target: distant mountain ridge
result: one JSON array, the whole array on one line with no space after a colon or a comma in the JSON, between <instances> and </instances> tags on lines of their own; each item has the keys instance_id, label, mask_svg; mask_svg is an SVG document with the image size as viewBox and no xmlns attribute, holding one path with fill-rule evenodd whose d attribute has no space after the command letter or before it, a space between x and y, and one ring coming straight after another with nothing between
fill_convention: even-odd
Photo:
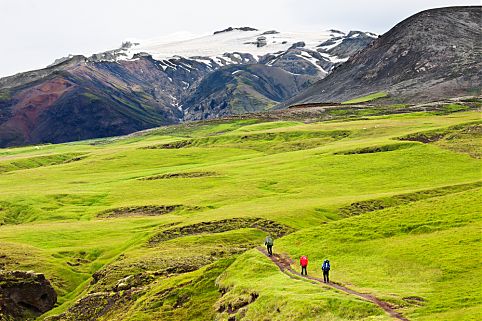
<instances>
[{"instance_id":1,"label":"distant mountain ridge","mask_svg":"<svg viewBox=\"0 0 482 321\"><path fill-rule=\"evenodd\" d=\"M376 35L357 31L346 34L336 31L313 33L284 33L273 30L261 31L249 27L229 28L215 34L189 40L174 41L158 40L145 42L127 41L120 48L88 56L73 55L58 59L49 67L0 79L0 147L44 143L57 143L99 137L121 135L148 128L191 120L207 119L232 114L266 110L293 96L328 74L337 66L347 60L349 55L373 41Z\"/></svg>"},{"instance_id":2,"label":"distant mountain ridge","mask_svg":"<svg viewBox=\"0 0 482 321\"><path fill-rule=\"evenodd\" d=\"M340 102L378 92L384 92L389 96L383 100L387 102L423 102L452 97L481 94L482 84L482 7L478 6L469 7L452 7L427 10L410 17L403 21L359 52L351 56L349 60L324 79L318 82L300 94L277 107L282 108L292 105L315 103Z\"/></svg>"}]
</instances>

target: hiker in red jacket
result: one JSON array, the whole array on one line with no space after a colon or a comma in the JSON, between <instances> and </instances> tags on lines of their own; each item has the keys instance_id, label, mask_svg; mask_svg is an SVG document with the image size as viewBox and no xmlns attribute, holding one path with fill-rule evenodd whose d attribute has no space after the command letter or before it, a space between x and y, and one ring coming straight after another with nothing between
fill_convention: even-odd
<instances>
[{"instance_id":1,"label":"hiker in red jacket","mask_svg":"<svg viewBox=\"0 0 482 321\"><path fill-rule=\"evenodd\" d=\"M301 275L307 275L307 271L308 259L306 256L301 256L300 259L300 264L302 269L301 270Z\"/></svg>"}]
</instances>

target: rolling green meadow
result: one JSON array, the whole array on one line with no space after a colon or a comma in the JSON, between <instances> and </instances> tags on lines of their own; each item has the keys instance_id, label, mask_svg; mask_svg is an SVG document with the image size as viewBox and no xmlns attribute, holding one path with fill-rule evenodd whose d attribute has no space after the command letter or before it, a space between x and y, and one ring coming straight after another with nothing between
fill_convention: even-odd
<instances>
[{"instance_id":1,"label":"rolling green meadow","mask_svg":"<svg viewBox=\"0 0 482 321\"><path fill-rule=\"evenodd\" d=\"M298 257L306 254L309 259L308 274L320 277L322 260L329 258L332 266L331 280L359 292L371 294L384 301L409 320L477 320L482 314L482 256L481 165L480 154L482 139L480 111L453 108L445 113L424 112L336 119L329 121L294 119L271 121L236 118L163 127L127 136L61 144L0 149L0 270L31 270L46 275L58 293L58 305L38 319L60 320L391 320L390 316L371 302L301 278L290 278L258 250L267 234L275 235L274 252L286 254L293 258L293 269L298 270Z\"/></svg>"}]
</instances>

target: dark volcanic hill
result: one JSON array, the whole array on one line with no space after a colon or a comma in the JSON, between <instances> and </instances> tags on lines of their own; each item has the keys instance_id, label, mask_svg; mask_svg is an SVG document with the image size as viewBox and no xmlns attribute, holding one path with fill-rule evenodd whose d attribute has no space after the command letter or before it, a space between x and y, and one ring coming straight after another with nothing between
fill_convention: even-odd
<instances>
[{"instance_id":1,"label":"dark volcanic hill","mask_svg":"<svg viewBox=\"0 0 482 321\"><path fill-rule=\"evenodd\" d=\"M233 66L222 68L211 73L204 78L189 97L183 103L186 107L184 120L198 120L268 110L277 104L292 97L319 79L316 75L302 74L295 74L278 67L268 66L261 64L250 64L252 65Z\"/></svg>"},{"instance_id":2,"label":"dark volcanic hill","mask_svg":"<svg viewBox=\"0 0 482 321\"><path fill-rule=\"evenodd\" d=\"M421 12L403 21L333 71L330 75L279 107L309 103L340 102L378 92L385 92L389 94L388 100L399 102L420 102L465 95L480 95L482 84L482 53L481 49L482 37L482 6L453 7L434 9Z\"/></svg>"}]
</instances>

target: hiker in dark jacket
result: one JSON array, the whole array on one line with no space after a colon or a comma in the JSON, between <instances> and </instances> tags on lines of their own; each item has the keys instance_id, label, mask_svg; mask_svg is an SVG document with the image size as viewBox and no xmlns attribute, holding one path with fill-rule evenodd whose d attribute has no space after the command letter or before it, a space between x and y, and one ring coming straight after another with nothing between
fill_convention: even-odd
<instances>
[{"instance_id":1,"label":"hiker in dark jacket","mask_svg":"<svg viewBox=\"0 0 482 321\"><path fill-rule=\"evenodd\" d=\"M329 260L325 259L322 265L322 267L324 283L329 283L329 278L330 264Z\"/></svg>"},{"instance_id":2,"label":"hiker in dark jacket","mask_svg":"<svg viewBox=\"0 0 482 321\"><path fill-rule=\"evenodd\" d=\"M272 254L272 248L274 243L272 237L269 235L268 235L265 240L265 244L267 248L267 253L268 251L269 256L272 256L273 252Z\"/></svg>"},{"instance_id":3,"label":"hiker in dark jacket","mask_svg":"<svg viewBox=\"0 0 482 321\"><path fill-rule=\"evenodd\" d=\"M308 259L306 256L301 256L300 259L301 271L301 275L307 275L307 271Z\"/></svg>"}]
</instances>

